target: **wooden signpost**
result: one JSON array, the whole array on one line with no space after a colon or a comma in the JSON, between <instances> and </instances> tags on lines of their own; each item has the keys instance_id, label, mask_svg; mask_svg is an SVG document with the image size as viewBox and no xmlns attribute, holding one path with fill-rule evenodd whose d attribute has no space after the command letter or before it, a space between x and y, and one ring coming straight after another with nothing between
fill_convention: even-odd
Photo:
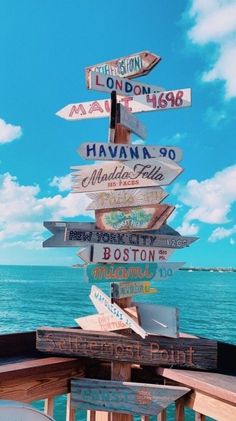
<instances>
[{"instance_id":1,"label":"wooden signpost","mask_svg":"<svg viewBox=\"0 0 236 421\"><path fill-rule=\"evenodd\" d=\"M105 263L89 264L82 266L84 269L84 277L85 281L93 283L100 282L133 281L137 282L148 281L154 281L165 280L173 275L178 269L185 264L182 262L160 262L156 263L119 263L111 264Z\"/></svg>"},{"instance_id":2,"label":"wooden signpost","mask_svg":"<svg viewBox=\"0 0 236 421\"><path fill-rule=\"evenodd\" d=\"M141 263L152 262L167 261L174 251L175 250L171 248L145 247L139 247L105 244L107 245L97 244L92 245L94 246L89 246L81 250L77 255L86 263L94 262L113 263Z\"/></svg>"},{"instance_id":3,"label":"wooden signpost","mask_svg":"<svg viewBox=\"0 0 236 421\"><path fill-rule=\"evenodd\" d=\"M135 415L156 415L162 411L169 405L190 391L188 388L148 384L144 384L127 382L111 381L91 379L74 379L71 381L72 407L84 410L102 410Z\"/></svg>"},{"instance_id":4,"label":"wooden signpost","mask_svg":"<svg viewBox=\"0 0 236 421\"><path fill-rule=\"evenodd\" d=\"M168 185L179 175L180 175L183 170L177 163L163 158L153 158L147 161L143 160L119 162L107 162L92 166L82 166L70 167L76 172L72 173L74 183L73 188L74 192L88 192L100 190L105 190L128 189L136 187L144 187Z\"/></svg>"},{"instance_id":5,"label":"wooden signpost","mask_svg":"<svg viewBox=\"0 0 236 421\"><path fill-rule=\"evenodd\" d=\"M111 75L117 75L123 77L133 78L138 76L142 76L148 73L158 64L161 59L161 57L147 51L141 51L143 52L136 53L123 57L115 59L98 64L90 66L85 69L87 86L89 85L89 80L90 72L94 71L102 74Z\"/></svg>"},{"instance_id":6,"label":"wooden signpost","mask_svg":"<svg viewBox=\"0 0 236 421\"><path fill-rule=\"evenodd\" d=\"M218 341L201 338L191 337L171 338L160 336L149 336L143 339L131 336L131 337L109 332L97 334L97 332L65 328L45 327L37 328L37 342L36 346L39 351L49 353L74 357L82 357L95 358L99 360L110 361L121 361L136 364L152 366L179 367L192 369L213 370L217 370L218 346Z\"/></svg>"},{"instance_id":7,"label":"wooden signpost","mask_svg":"<svg viewBox=\"0 0 236 421\"><path fill-rule=\"evenodd\" d=\"M119 124L127 129L131 132L135 134L142 139L145 139L147 136L146 128L136 116L128 111L123 105L118 103L117 106L117 124Z\"/></svg>"},{"instance_id":8,"label":"wooden signpost","mask_svg":"<svg viewBox=\"0 0 236 421\"><path fill-rule=\"evenodd\" d=\"M111 298L114 299L119 299L136 295L143 294L150 294L157 293L157 289L156 288L152 288L151 285L150 281L143 281L139 282L124 282L112 283L111 286Z\"/></svg>"},{"instance_id":9,"label":"wooden signpost","mask_svg":"<svg viewBox=\"0 0 236 421\"><path fill-rule=\"evenodd\" d=\"M164 205L146 205L148 206L136 207L131 207L119 209L113 209L95 210L96 227L102 230L113 231L121 231L148 230L159 229L167 220L170 215L171 215L175 208L174 206Z\"/></svg>"},{"instance_id":10,"label":"wooden signpost","mask_svg":"<svg viewBox=\"0 0 236 421\"><path fill-rule=\"evenodd\" d=\"M191 89L187 88L188 89L165 91L158 93L146 94L137 96L125 97L120 97L116 100L126 107L132 113L138 112L155 111L160 111L170 109L178 109L192 106L191 105ZM64 119L71 120L78 120L96 118L109 117L111 109L110 103L110 99L104 99L102 100L95 100L93 101L70 104L64 107L57 112L56 115Z\"/></svg>"},{"instance_id":11,"label":"wooden signpost","mask_svg":"<svg viewBox=\"0 0 236 421\"><path fill-rule=\"evenodd\" d=\"M118 76L114 76L105 74L102 74L98 72L91 71L89 75L88 84L88 89L92 89L92 90L110 93L115 90L118 95L124 95L129 96L154 93L164 91L164 88L156 86L149 85L136 81L132 81L125 78L122 78Z\"/></svg>"},{"instance_id":12,"label":"wooden signpost","mask_svg":"<svg viewBox=\"0 0 236 421\"><path fill-rule=\"evenodd\" d=\"M176 231L166 224L157 230L149 231L149 233L137 232L130 232L120 231L119 233L96 229L95 223L69 222L45 221L44 226L54 235L43 242L43 247L80 247L95 243L100 244L113 244L154 247L181 248L189 246L192 243L197 240L197 237L183 237Z\"/></svg>"},{"instance_id":13,"label":"wooden signpost","mask_svg":"<svg viewBox=\"0 0 236 421\"><path fill-rule=\"evenodd\" d=\"M167 158L174 161L179 162L182 158L182 151L180 148L172 146L151 146L147 145L121 144L87 142L81 144L77 151L80 155L82 157L87 160L100 160L104 161L107 160L112 161L119 160L123 161L130 160L142 160L154 158Z\"/></svg>"},{"instance_id":14,"label":"wooden signpost","mask_svg":"<svg viewBox=\"0 0 236 421\"><path fill-rule=\"evenodd\" d=\"M131 329L143 338L145 338L146 334L145 330L141 327L120 307L116 303L112 303L110 298L102 291L97 287L93 285L91 289L90 298L98 312L101 313L107 313L113 316L118 320L122 321L126 327Z\"/></svg>"}]
</instances>

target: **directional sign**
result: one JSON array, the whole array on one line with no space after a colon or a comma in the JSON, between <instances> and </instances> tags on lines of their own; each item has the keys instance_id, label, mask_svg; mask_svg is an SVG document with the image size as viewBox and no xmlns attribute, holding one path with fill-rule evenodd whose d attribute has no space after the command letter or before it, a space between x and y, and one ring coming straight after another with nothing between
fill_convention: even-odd
<instances>
[{"instance_id":1,"label":"directional sign","mask_svg":"<svg viewBox=\"0 0 236 421\"><path fill-rule=\"evenodd\" d=\"M83 266L84 270L84 275L85 281L92 283L99 282L129 281L133 281L140 282L148 280L149 281L154 280L152 281L164 280L172 276L178 269L184 265L184 262L159 262L157 263L129 263L111 264L105 263L90 264Z\"/></svg>"},{"instance_id":2,"label":"directional sign","mask_svg":"<svg viewBox=\"0 0 236 421\"><path fill-rule=\"evenodd\" d=\"M151 335L157 335L176 338L179 336L178 309L176 308L159 305L155 304L145 303L138 303L133 303L137 308L137 310L141 326Z\"/></svg>"},{"instance_id":3,"label":"directional sign","mask_svg":"<svg viewBox=\"0 0 236 421\"><path fill-rule=\"evenodd\" d=\"M138 112L155 111L160 111L170 109L178 109L191 106L191 88L186 89L166 91L158 93L147 94L130 97L121 97L117 98L117 101L126 107L132 113ZM71 120L77 120L93 118L110 117L110 99L104 99L102 100L96 100L87 102L75 103L70 104L59 110L59 111L55 114L64 119Z\"/></svg>"},{"instance_id":4,"label":"directional sign","mask_svg":"<svg viewBox=\"0 0 236 421\"><path fill-rule=\"evenodd\" d=\"M123 77L127 77L132 78L144 75L150 72L154 67L162 58L148 51L143 51L138 53L115 59L98 64L90 66L85 69L87 86L88 86L89 82L89 76L91 71L99 72L100 74L111 75L117 75Z\"/></svg>"},{"instance_id":5,"label":"directional sign","mask_svg":"<svg viewBox=\"0 0 236 421\"><path fill-rule=\"evenodd\" d=\"M145 187L167 185L171 183L183 170L177 163L165 158L153 158L148 160L117 162L107 162L92 166L81 166L71 167L75 172L73 173L74 183L74 192L86 192L102 190L107 190L126 189L138 187Z\"/></svg>"},{"instance_id":6,"label":"directional sign","mask_svg":"<svg viewBox=\"0 0 236 421\"><path fill-rule=\"evenodd\" d=\"M119 124L138 136L139 137L143 139L145 139L147 135L146 129L145 127L136 116L128 111L122 104L118 103L117 106L117 124Z\"/></svg>"},{"instance_id":7,"label":"directional sign","mask_svg":"<svg viewBox=\"0 0 236 421\"><path fill-rule=\"evenodd\" d=\"M129 160L145 160L145 159L165 157L177 162L182 159L182 151L180 148L171 146L150 146L146 145L124 144L100 143L91 142L87 142L80 145L80 146L77 150L81 157L87 160L120 160L124 161Z\"/></svg>"},{"instance_id":8,"label":"directional sign","mask_svg":"<svg viewBox=\"0 0 236 421\"><path fill-rule=\"evenodd\" d=\"M136 81L131 81L125 78L122 78L118 76L107 75L91 71L89 77L88 82L88 88L94 90L98 91L111 93L112 91L116 91L117 95L124 95L128 96L155 93L159 92L164 91L164 88L156 86L149 85Z\"/></svg>"},{"instance_id":9,"label":"directional sign","mask_svg":"<svg viewBox=\"0 0 236 421\"><path fill-rule=\"evenodd\" d=\"M126 327L131 329L143 338L145 338L146 334L145 330L140 327L129 315L116 304L112 304L110 298L101 290L97 287L93 285L91 289L90 298L98 312L101 313L106 313L110 314L116 318L116 319L120 320L124 323Z\"/></svg>"},{"instance_id":10,"label":"directional sign","mask_svg":"<svg viewBox=\"0 0 236 421\"><path fill-rule=\"evenodd\" d=\"M116 246L109 244L105 246L101 244L94 244L94 246L90 246L83 249L77 254L84 262L88 263L92 262L109 263L141 263L163 261L167 261L168 259L175 250L171 248L160 248L144 247L124 246L118 245Z\"/></svg>"},{"instance_id":11,"label":"directional sign","mask_svg":"<svg viewBox=\"0 0 236 421\"><path fill-rule=\"evenodd\" d=\"M151 287L151 283L148 281L143 281L141 282L124 282L112 283L111 286L111 295L112 299L118 299L132 296L142 294L148 294L157 293L157 289Z\"/></svg>"},{"instance_id":12,"label":"directional sign","mask_svg":"<svg viewBox=\"0 0 236 421\"><path fill-rule=\"evenodd\" d=\"M159 385L114 381L108 381L92 379L73 379L71 383L72 407L82 410L105 411L123 413L141 416L142 415L147 416L152 415L156 416L171 404L191 390L184 387Z\"/></svg>"},{"instance_id":13,"label":"directional sign","mask_svg":"<svg viewBox=\"0 0 236 421\"><path fill-rule=\"evenodd\" d=\"M174 206L165 205L151 205L139 207L131 207L119 209L113 209L95 210L96 224L97 227L102 230L113 231L121 231L147 230L158 229L166 222L167 218L171 215L175 208Z\"/></svg>"},{"instance_id":14,"label":"directional sign","mask_svg":"<svg viewBox=\"0 0 236 421\"><path fill-rule=\"evenodd\" d=\"M88 193L87 196L93 201L87 206L86 210L108 209L111 208L120 208L130 206L134 206L149 205L158 204L169 195L160 187L148 187L150 188L140 189L120 190L104 192Z\"/></svg>"},{"instance_id":15,"label":"directional sign","mask_svg":"<svg viewBox=\"0 0 236 421\"><path fill-rule=\"evenodd\" d=\"M143 232L115 232L103 231L96 229L95 223L81 222L70 222L50 221L46 221L43 226L53 233L53 236L44 241L43 246L46 247L80 247L95 243L102 244L115 244L139 246L182 248L187 246L198 239L196 237L183 237L176 231L166 224L163 225L159 230L151 231L148 234Z\"/></svg>"},{"instance_id":16,"label":"directional sign","mask_svg":"<svg viewBox=\"0 0 236 421\"><path fill-rule=\"evenodd\" d=\"M109 331L126 329L127 327L123 322L110 314L97 314L93 315L82 317L75 319L76 323L83 329L97 331Z\"/></svg>"}]
</instances>

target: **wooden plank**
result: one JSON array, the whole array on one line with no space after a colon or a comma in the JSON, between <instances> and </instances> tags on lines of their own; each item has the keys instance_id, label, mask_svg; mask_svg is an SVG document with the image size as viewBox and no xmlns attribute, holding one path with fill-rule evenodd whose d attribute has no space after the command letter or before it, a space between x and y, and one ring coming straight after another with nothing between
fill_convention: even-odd
<instances>
[{"instance_id":1,"label":"wooden plank","mask_svg":"<svg viewBox=\"0 0 236 421\"><path fill-rule=\"evenodd\" d=\"M96 314L94 315L93 315L77 318L75 320L78 325L83 329L89 330L93 329L97 331L113 331L126 329L128 327L120 320L119 320L110 314Z\"/></svg>"},{"instance_id":2,"label":"wooden plank","mask_svg":"<svg viewBox=\"0 0 236 421\"><path fill-rule=\"evenodd\" d=\"M196 389L204 393L214 396L218 399L228 401L236 405L236 377L234 376L227 375L216 373L197 372L186 370L187 371L177 370L173 370L165 368L161 368L157 369L158 374L159 374L168 379L184 384L189 387ZM234 347L235 351L236 349L235 345Z\"/></svg>"},{"instance_id":3,"label":"wooden plank","mask_svg":"<svg viewBox=\"0 0 236 421\"><path fill-rule=\"evenodd\" d=\"M141 82L137 81L132 81L123 77L112 75L102 74L98 72L91 71L89 75L88 84L88 89L102 92L111 93L112 91L116 91L117 95L126 96L142 95L143 94L157 93L166 90L162 87L145 84Z\"/></svg>"},{"instance_id":4,"label":"wooden plank","mask_svg":"<svg viewBox=\"0 0 236 421\"><path fill-rule=\"evenodd\" d=\"M48 221L43 224L54 235L42 243L44 247L80 247L95 243L102 244L113 244L141 246L180 248L188 246L199 238L196 237L183 237L166 224L161 227L157 230L153 230L148 233L142 232L124 232L120 231L119 233L107 231L102 231L96 228L95 223L77 222L66 222Z\"/></svg>"},{"instance_id":5,"label":"wooden plank","mask_svg":"<svg viewBox=\"0 0 236 421\"><path fill-rule=\"evenodd\" d=\"M108 244L104 245L100 244L94 244L93 246L89 246L80 250L77 254L85 263L95 262L104 263L147 263L152 262L167 261L172 254L176 249L168 248L137 247L118 245L114 245Z\"/></svg>"},{"instance_id":6,"label":"wooden plank","mask_svg":"<svg viewBox=\"0 0 236 421\"><path fill-rule=\"evenodd\" d=\"M157 289L156 288L152 288L151 285L150 281L143 281L139 282L124 282L112 283L111 286L111 298L113 299L117 299L136 295L145 294L150 294L157 293Z\"/></svg>"},{"instance_id":7,"label":"wooden plank","mask_svg":"<svg viewBox=\"0 0 236 421\"><path fill-rule=\"evenodd\" d=\"M70 329L43 327L37 329L37 349L43 352L81 357L82 356L108 361L119 361L128 362L151 366L182 367L193 369L213 370L217 368L217 341L200 338L191 338L187 337L175 338L170 338L158 336L149 336L144 339L133 337L129 337L119 334L107 332L105 333Z\"/></svg>"},{"instance_id":8,"label":"wooden plank","mask_svg":"<svg viewBox=\"0 0 236 421\"><path fill-rule=\"evenodd\" d=\"M191 106L191 89L187 89L171 90L158 93L147 94L131 97L120 97L116 100L126 107L131 113L137 112L160 111L170 109L179 109ZM56 112L56 115L67 120L80 120L84 119L108 117L110 116L110 99L103 99L101 100L97 100L86 102L73 103L66 106Z\"/></svg>"},{"instance_id":9,"label":"wooden plank","mask_svg":"<svg viewBox=\"0 0 236 421\"><path fill-rule=\"evenodd\" d=\"M184 421L184 408L183 401L181 399L176 402L175 416L175 420L178 421Z\"/></svg>"},{"instance_id":10,"label":"wooden plank","mask_svg":"<svg viewBox=\"0 0 236 421\"><path fill-rule=\"evenodd\" d=\"M111 264L105 263L89 264L85 266L81 266L84 268L84 279L88 282L92 283L97 282L129 281L141 282L154 280L152 281L164 280L168 278L174 274L179 268L183 266L184 262L161 262L157 263L129 263Z\"/></svg>"},{"instance_id":11,"label":"wooden plank","mask_svg":"<svg viewBox=\"0 0 236 421\"><path fill-rule=\"evenodd\" d=\"M163 410L162 412L158 414L157 421L167 421L167 415L166 410Z\"/></svg>"},{"instance_id":12,"label":"wooden plank","mask_svg":"<svg viewBox=\"0 0 236 421\"><path fill-rule=\"evenodd\" d=\"M81 144L77 150L78 154L82 157L87 160L117 161L118 160L126 161L127 160L147 160L153 158L167 158L174 161L178 162L183 158L183 154L181 149L177 147L171 146L156 145L156 146L143 145L129 144L117 144L97 142L87 142Z\"/></svg>"},{"instance_id":13,"label":"wooden plank","mask_svg":"<svg viewBox=\"0 0 236 421\"><path fill-rule=\"evenodd\" d=\"M147 187L167 185L171 183L174 179L182 173L183 169L175 162L165 158L152 158L149 160L143 160L119 162L120 161L111 162L107 162L91 166L81 166L71 167L74 172L72 173L73 177L73 186L74 192L88 192L102 190L106 190L127 189L135 187Z\"/></svg>"},{"instance_id":14,"label":"wooden plank","mask_svg":"<svg viewBox=\"0 0 236 421\"><path fill-rule=\"evenodd\" d=\"M128 111L122 104L118 103L117 106L117 123L124 127L130 132L134 133L135 134L142 139L145 139L147 136L146 128L136 116Z\"/></svg>"},{"instance_id":15,"label":"wooden plank","mask_svg":"<svg viewBox=\"0 0 236 421\"><path fill-rule=\"evenodd\" d=\"M180 397L188 393L190 389L183 387L164 386L147 384L116 381L111 381L91 379L85 379L81 380L77 379L72 379L71 383L72 403L74 408L98 410L102 409L108 411L138 415L156 415Z\"/></svg>"},{"instance_id":16,"label":"wooden plank","mask_svg":"<svg viewBox=\"0 0 236 421\"><path fill-rule=\"evenodd\" d=\"M219 400L213 396L206 395L199 391L195 391L188 396L185 400L185 405L195 411L212 418L218 421L235 421L236 417L236 408L235 404L231 404L224 401Z\"/></svg>"},{"instance_id":17,"label":"wooden plank","mask_svg":"<svg viewBox=\"0 0 236 421\"><path fill-rule=\"evenodd\" d=\"M121 209L103 209L95 210L96 225L98 229L109 231L127 231L134 231L159 229L167 220L169 216L173 213L175 207L166 204L160 205L152 205L133 207L125 207Z\"/></svg>"},{"instance_id":18,"label":"wooden plank","mask_svg":"<svg viewBox=\"0 0 236 421\"><path fill-rule=\"evenodd\" d=\"M132 329L132 330L143 338L145 338L146 334L145 330L140 327L132 318L115 303L111 304L111 299L101 290L97 287L93 285L89 296L95 307L99 313L107 313L114 316L117 320L121 320L125 324L126 328Z\"/></svg>"},{"instance_id":19,"label":"wooden plank","mask_svg":"<svg viewBox=\"0 0 236 421\"><path fill-rule=\"evenodd\" d=\"M136 305L139 320L140 324L146 332L150 335L162 335L168 337L177 338L179 335L179 330L178 309L173 307L169 307L156 304L135 302L131 304Z\"/></svg>"},{"instance_id":20,"label":"wooden plank","mask_svg":"<svg viewBox=\"0 0 236 421\"><path fill-rule=\"evenodd\" d=\"M131 79L138 76L142 76L150 72L160 61L161 57L155 54L148 51L144 51L136 53L130 55L115 59L111 60L98 64L90 66L85 69L87 87L89 82L89 76L91 71L99 72L100 74L113 75L117 75L123 77L127 77Z\"/></svg>"},{"instance_id":21,"label":"wooden plank","mask_svg":"<svg viewBox=\"0 0 236 421\"><path fill-rule=\"evenodd\" d=\"M72 409L71 400L71 393L68 393L67 396L66 413L66 421L75 421L75 411L73 407Z\"/></svg>"},{"instance_id":22,"label":"wooden plank","mask_svg":"<svg viewBox=\"0 0 236 421\"><path fill-rule=\"evenodd\" d=\"M54 397L49 398L45 399L44 404L44 413L50 416L53 416L54 410Z\"/></svg>"}]
</instances>

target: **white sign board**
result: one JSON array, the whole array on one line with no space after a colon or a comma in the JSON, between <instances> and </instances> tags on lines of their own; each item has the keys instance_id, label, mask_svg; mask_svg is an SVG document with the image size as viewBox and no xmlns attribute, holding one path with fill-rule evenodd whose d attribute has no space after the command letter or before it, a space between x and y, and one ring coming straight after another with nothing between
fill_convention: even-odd
<instances>
[{"instance_id":1,"label":"white sign board","mask_svg":"<svg viewBox=\"0 0 236 421\"><path fill-rule=\"evenodd\" d=\"M47 415L37 410L30 406L20 402L13 401L1 400L0 403L0 421L53 421L53 419Z\"/></svg>"}]
</instances>

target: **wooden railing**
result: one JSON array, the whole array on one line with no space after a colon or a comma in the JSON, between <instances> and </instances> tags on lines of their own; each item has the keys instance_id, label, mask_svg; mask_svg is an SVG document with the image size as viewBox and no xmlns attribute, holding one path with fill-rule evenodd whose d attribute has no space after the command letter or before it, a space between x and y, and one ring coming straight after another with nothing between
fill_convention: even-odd
<instances>
[{"instance_id":1,"label":"wooden railing","mask_svg":"<svg viewBox=\"0 0 236 421\"><path fill-rule=\"evenodd\" d=\"M5 335L0 335L0 399L5 399L29 402L40 400L45 400L44 411L53 417L54 413L54 398L60 395L67 395L66 404L66 421L75 421L75 411L71 406L70 383L71 378L84 377L106 379L110 379L110 364L81 358L49 357L35 351L35 332ZM175 409L175 421L186 421L185 408L191 408L195 414L195 421L205 421L206 416L219 421L236 421L236 377L232 375L161 368L141 367L132 365L132 381L147 383L163 383L187 387L191 389L190 393L176 402ZM168 419L166 410L157 416L157 421L164 421ZM90 421L94 418L94 412L90 412ZM148 421L148 417L142 416L142 421Z\"/></svg>"}]
</instances>

